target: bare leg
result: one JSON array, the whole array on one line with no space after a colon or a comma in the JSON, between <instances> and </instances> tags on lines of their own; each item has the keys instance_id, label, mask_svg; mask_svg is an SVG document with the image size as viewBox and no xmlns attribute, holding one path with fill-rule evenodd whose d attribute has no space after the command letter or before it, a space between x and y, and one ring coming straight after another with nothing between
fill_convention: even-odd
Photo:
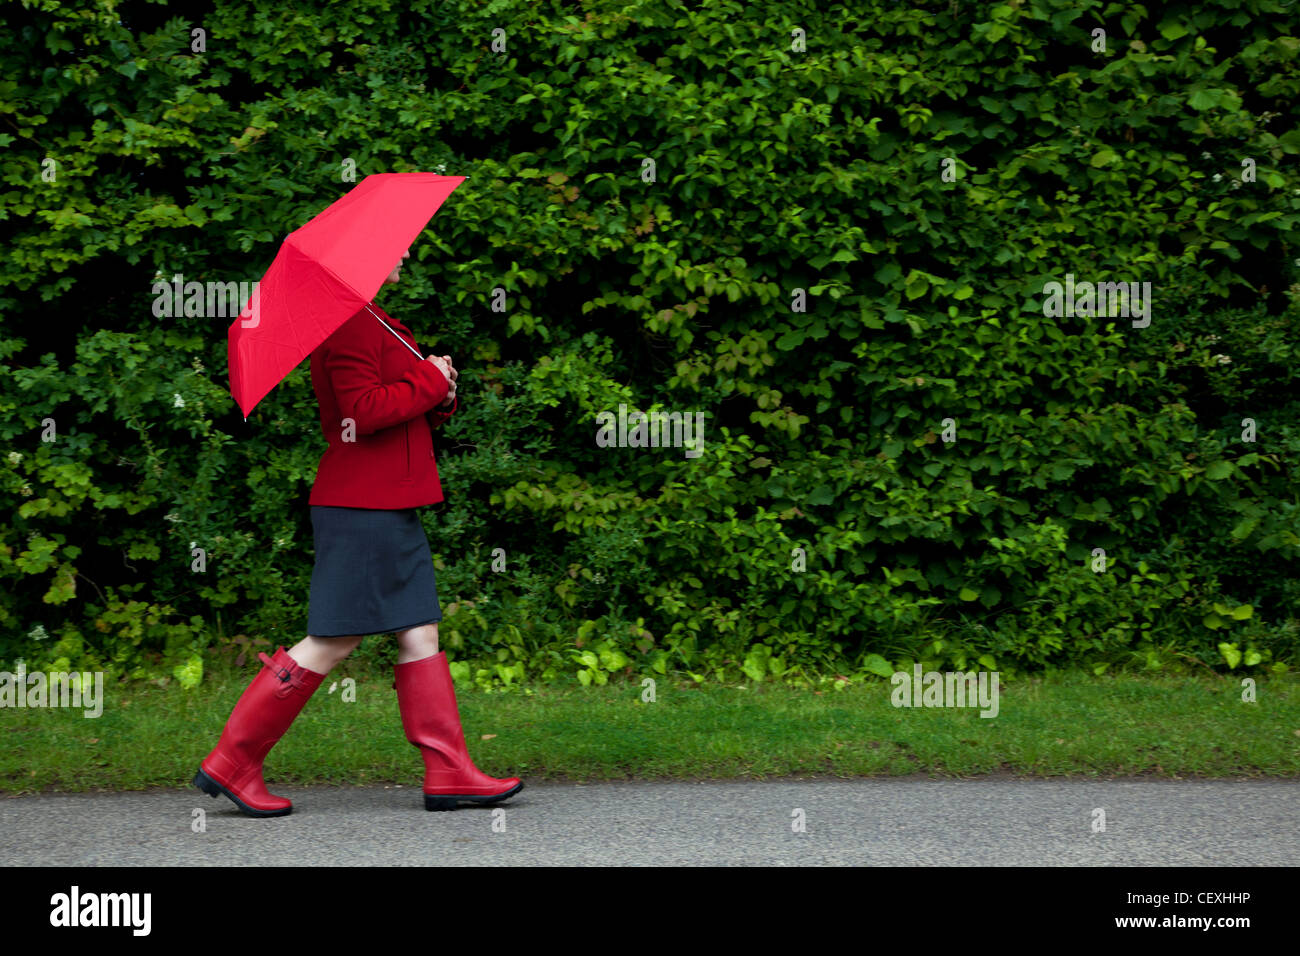
<instances>
[{"instance_id":1,"label":"bare leg","mask_svg":"<svg viewBox=\"0 0 1300 956\"><path fill-rule=\"evenodd\" d=\"M322 674L328 674L330 670L348 656L363 640L364 636L325 638L308 636L286 652L300 665L309 670Z\"/></svg>"},{"instance_id":2,"label":"bare leg","mask_svg":"<svg viewBox=\"0 0 1300 956\"><path fill-rule=\"evenodd\" d=\"M396 634L399 646L398 664L409 663L433 656L438 653L438 624L434 623L401 631Z\"/></svg>"}]
</instances>

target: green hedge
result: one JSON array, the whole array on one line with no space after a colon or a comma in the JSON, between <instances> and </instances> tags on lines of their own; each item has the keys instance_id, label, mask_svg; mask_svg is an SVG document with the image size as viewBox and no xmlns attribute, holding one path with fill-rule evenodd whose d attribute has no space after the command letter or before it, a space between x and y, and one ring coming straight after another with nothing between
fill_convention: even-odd
<instances>
[{"instance_id":1,"label":"green hedge","mask_svg":"<svg viewBox=\"0 0 1300 956\"><path fill-rule=\"evenodd\" d=\"M626 670L768 680L929 665L1026 671L1059 666L1281 668L1295 657L1300 626L1297 389L1300 44L1292 5L1268 0L1151 6L1060 0L984 4L610 3L312 2L283 9L221 1L179 19L157 4L106 0L93 9L43 0L7 9L0 94L5 256L0 263L0 482L0 659L200 680L203 653L302 637L312 557L306 500L323 443L304 363L244 422L227 394L226 318L153 317L154 280L253 281L267 268L284 236L349 188L343 173L433 170L469 177L413 247L411 265L382 303L461 368L462 411L437 440L447 502L423 513L438 564L445 648L483 685L556 674L599 682ZM620 407L705 413L704 453L596 446L597 414ZM1045 316L1045 283L1151 282L1150 325L1110 316ZM360 655L391 660L390 642L366 642ZM207 550L206 571L192 571L191 547Z\"/></svg>"}]
</instances>

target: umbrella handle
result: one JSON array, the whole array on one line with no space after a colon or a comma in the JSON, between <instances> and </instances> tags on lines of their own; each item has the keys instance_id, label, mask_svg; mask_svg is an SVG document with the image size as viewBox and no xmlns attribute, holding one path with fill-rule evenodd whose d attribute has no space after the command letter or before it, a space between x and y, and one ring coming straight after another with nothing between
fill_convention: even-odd
<instances>
[{"instance_id":1,"label":"umbrella handle","mask_svg":"<svg viewBox=\"0 0 1300 956\"><path fill-rule=\"evenodd\" d=\"M387 329L410 351L420 360L424 362L424 357L390 326L367 304L366 307L376 318Z\"/></svg>"}]
</instances>

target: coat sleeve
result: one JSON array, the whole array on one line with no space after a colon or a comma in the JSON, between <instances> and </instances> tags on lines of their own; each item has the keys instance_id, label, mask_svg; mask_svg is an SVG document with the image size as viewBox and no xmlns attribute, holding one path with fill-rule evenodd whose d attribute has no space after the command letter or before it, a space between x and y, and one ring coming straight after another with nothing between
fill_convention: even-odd
<instances>
[{"instance_id":1,"label":"coat sleeve","mask_svg":"<svg viewBox=\"0 0 1300 956\"><path fill-rule=\"evenodd\" d=\"M437 428L444 424L455 412L458 408L458 396L453 399L450 409L444 409L438 405L428 412L427 417L431 428Z\"/></svg>"},{"instance_id":2,"label":"coat sleeve","mask_svg":"<svg viewBox=\"0 0 1300 956\"><path fill-rule=\"evenodd\" d=\"M354 320L345 324L331 341L325 356L324 368L342 416L355 420L357 434L366 435L393 426L427 413L444 400L450 388L448 380L432 363L411 357L410 367L397 382L383 384L380 377L382 341L378 336L366 335L364 326Z\"/></svg>"}]
</instances>

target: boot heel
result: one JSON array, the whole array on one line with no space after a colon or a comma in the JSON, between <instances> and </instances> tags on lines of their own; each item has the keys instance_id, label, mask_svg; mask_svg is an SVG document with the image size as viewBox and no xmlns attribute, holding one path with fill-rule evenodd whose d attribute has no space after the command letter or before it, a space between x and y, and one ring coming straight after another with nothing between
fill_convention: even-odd
<instances>
[{"instance_id":1,"label":"boot heel","mask_svg":"<svg viewBox=\"0 0 1300 956\"><path fill-rule=\"evenodd\" d=\"M457 797L449 797L425 794L425 809L428 811L448 811L457 809L458 801Z\"/></svg>"},{"instance_id":2,"label":"boot heel","mask_svg":"<svg viewBox=\"0 0 1300 956\"><path fill-rule=\"evenodd\" d=\"M222 792L219 786L213 781L200 769L193 780L193 785L214 798L218 797Z\"/></svg>"}]
</instances>

